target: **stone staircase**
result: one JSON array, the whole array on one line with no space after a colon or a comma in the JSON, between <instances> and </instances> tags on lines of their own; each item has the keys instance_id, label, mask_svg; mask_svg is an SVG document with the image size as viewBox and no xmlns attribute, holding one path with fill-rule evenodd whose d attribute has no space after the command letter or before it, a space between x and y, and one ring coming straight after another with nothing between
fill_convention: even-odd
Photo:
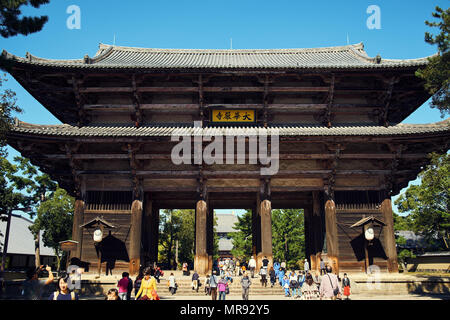
<instances>
[{"instance_id":1,"label":"stone staircase","mask_svg":"<svg viewBox=\"0 0 450 320\"><path fill-rule=\"evenodd\" d=\"M120 278L119 276L103 276L97 279L94 277L83 276L82 284L83 290L82 288L83 293L93 295L103 294L111 288L115 288ZM188 276L183 276L181 272L174 272L178 288L176 292L177 296L205 296L205 288L204 286L205 276L200 276L200 281L201 285L198 291L192 290L192 283L191 279L192 275ZM267 287L261 286L260 277L255 275L254 279L251 279L252 283L249 294L252 295L284 295L284 291L277 281L272 289L270 282L269 280ZM241 277L233 277L233 282L229 283L230 295L242 296L242 288L240 282ZM164 274L164 277L160 277L160 283L157 284L157 290L159 294L169 295L168 280L168 276L170 272ZM135 277L131 277L134 282ZM102 288L103 293L99 292ZM132 295L134 297L134 290Z\"/></svg>"}]
</instances>

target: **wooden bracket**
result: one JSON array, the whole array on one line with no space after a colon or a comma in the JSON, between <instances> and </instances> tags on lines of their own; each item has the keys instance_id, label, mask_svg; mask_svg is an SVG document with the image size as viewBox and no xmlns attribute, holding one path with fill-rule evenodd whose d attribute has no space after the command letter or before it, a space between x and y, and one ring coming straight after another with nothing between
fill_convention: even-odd
<instances>
[{"instance_id":1,"label":"wooden bracket","mask_svg":"<svg viewBox=\"0 0 450 320\"><path fill-rule=\"evenodd\" d=\"M78 110L78 127L81 127L86 124L86 112L84 108L84 102L83 95L80 93L78 80L76 76L74 74L72 77L72 85L75 98L76 105Z\"/></svg>"},{"instance_id":2,"label":"wooden bracket","mask_svg":"<svg viewBox=\"0 0 450 320\"><path fill-rule=\"evenodd\" d=\"M135 127L139 127L142 123L143 120L142 111L140 107L141 105L141 98L139 93L137 89L136 75L132 73L132 89L133 87L132 93L132 97L134 108Z\"/></svg>"},{"instance_id":3,"label":"wooden bracket","mask_svg":"<svg viewBox=\"0 0 450 320\"><path fill-rule=\"evenodd\" d=\"M333 72L331 76L331 81L328 95L327 100L327 107L324 120L326 125L330 128L332 124L331 123L331 111L334 99L335 81L335 75Z\"/></svg>"},{"instance_id":4,"label":"wooden bracket","mask_svg":"<svg viewBox=\"0 0 450 320\"><path fill-rule=\"evenodd\" d=\"M383 100L383 104L384 106L380 114L380 125L385 125L383 126L388 127L389 125L388 119L389 109L391 102L392 98L392 94L394 87L395 84L399 82L399 78L395 76L393 76L389 81L387 90L385 96Z\"/></svg>"}]
</instances>

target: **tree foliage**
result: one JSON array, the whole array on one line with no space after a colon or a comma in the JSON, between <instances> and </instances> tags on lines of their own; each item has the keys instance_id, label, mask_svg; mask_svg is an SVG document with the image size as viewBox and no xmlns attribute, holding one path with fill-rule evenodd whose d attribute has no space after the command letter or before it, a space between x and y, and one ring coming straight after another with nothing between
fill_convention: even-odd
<instances>
[{"instance_id":1,"label":"tree foliage","mask_svg":"<svg viewBox=\"0 0 450 320\"><path fill-rule=\"evenodd\" d=\"M0 0L0 35L5 38L18 35L19 34L26 35L40 31L48 20L47 16L32 17L30 16L22 16L21 7L26 6L31 6L38 9L41 5L49 3L50 0Z\"/></svg>"},{"instance_id":2,"label":"tree foliage","mask_svg":"<svg viewBox=\"0 0 450 320\"><path fill-rule=\"evenodd\" d=\"M273 257L275 261L285 261L290 268L300 266L297 264L305 258L304 216L303 209L276 209L272 211L272 235ZM231 234L233 246L231 253L239 259L248 261L252 253L252 215L251 210L247 210L242 216L238 216L238 221L234 227L237 231Z\"/></svg>"},{"instance_id":3,"label":"tree foliage","mask_svg":"<svg viewBox=\"0 0 450 320\"><path fill-rule=\"evenodd\" d=\"M233 248L231 251L231 254L238 259L242 261L249 261L252 254L252 210L248 210L242 215L237 217L238 221L234 225L235 232L229 233L232 240Z\"/></svg>"},{"instance_id":4,"label":"tree foliage","mask_svg":"<svg viewBox=\"0 0 450 320\"><path fill-rule=\"evenodd\" d=\"M425 33L425 41L431 45L437 45L438 49L438 55L429 58L429 63L425 69L419 69L416 73L417 76L425 80L425 88L429 93L433 95L432 100L431 107L436 108L441 111L441 116L443 117L450 112L450 51L449 53L450 39L449 33L450 25L450 8L445 11L439 7L436 7L435 12L431 15L439 21L435 22L425 21L427 26L438 28L441 33L434 35L428 32Z\"/></svg>"},{"instance_id":5,"label":"tree foliage","mask_svg":"<svg viewBox=\"0 0 450 320\"><path fill-rule=\"evenodd\" d=\"M423 235L431 247L437 243L437 246L443 248L449 249L450 213L450 154L439 155L434 153L430 155L431 161L429 165L419 174L421 181L421 185L411 185L395 202L398 208L399 212L409 213L413 230Z\"/></svg>"},{"instance_id":6,"label":"tree foliage","mask_svg":"<svg viewBox=\"0 0 450 320\"><path fill-rule=\"evenodd\" d=\"M304 213L303 209L282 209L280 210L276 209L272 211L272 231L273 253L274 260L281 261L285 261L288 268L298 268L300 263L305 257Z\"/></svg>"},{"instance_id":7,"label":"tree foliage","mask_svg":"<svg viewBox=\"0 0 450 320\"><path fill-rule=\"evenodd\" d=\"M18 207L35 209L39 202L45 200L47 193L56 190L57 184L46 174L40 173L37 168L30 163L29 159L20 156L14 157L14 163L9 162L5 157L0 156L0 169L3 173L0 177L0 217L5 218L8 213ZM34 210L32 210L29 215L32 217Z\"/></svg>"},{"instance_id":8,"label":"tree foliage","mask_svg":"<svg viewBox=\"0 0 450 320\"><path fill-rule=\"evenodd\" d=\"M5 146L6 148L6 134L10 128L14 121L13 116L14 113L21 113L22 109L16 104L16 100L17 101L15 92L9 89L3 90L2 89L3 84L7 81L6 75L0 75L0 156L6 157Z\"/></svg>"},{"instance_id":9,"label":"tree foliage","mask_svg":"<svg viewBox=\"0 0 450 320\"><path fill-rule=\"evenodd\" d=\"M71 238L74 206L74 198L69 195L64 189L58 188L47 198L41 202L37 210L37 216L34 222L30 227L30 230L36 237L42 229L43 233L42 236L43 244L46 246L52 248L57 258L57 265L59 270L62 253L58 242L66 240Z\"/></svg>"}]
</instances>

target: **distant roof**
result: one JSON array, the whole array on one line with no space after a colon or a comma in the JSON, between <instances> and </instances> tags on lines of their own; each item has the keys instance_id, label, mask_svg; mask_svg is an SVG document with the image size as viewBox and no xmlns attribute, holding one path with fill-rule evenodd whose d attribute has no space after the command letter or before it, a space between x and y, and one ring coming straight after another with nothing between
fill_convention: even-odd
<instances>
[{"instance_id":1,"label":"distant roof","mask_svg":"<svg viewBox=\"0 0 450 320\"><path fill-rule=\"evenodd\" d=\"M362 43L351 45L315 48L273 49L161 49L128 47L100 44L97 52L94 57L85 56L83 59L63 60L40 58L27 53L25 58L14 55L3 50L2 55L8 59L20 63L41 66L90 69L94 68L107 69L127 68L132 69L245 69L249 70L256 69L362 69L414 67L426 65L428 61L427 57L415 59L386 59L379 57L369 57L365 51Z\"/></svg>"},{"instance_id":2,"label":"distant roof","mask_svg":"<svg viewBox=\"0 0 450 320\"><path fill-rule=\"evenodd\" d=\"M232 240L231 239L221 238L223 239L219 239L218 244L218 250L221 251L231 251L233 248Z\"/></svg>"},{"instance_id":3,"label":"distant roof","mask_svg":"<svg viewBox=\"0 0 450 320\"><path fill-rule=\"evenodd\" d=\"M323 126L313 125L310 126L306 125L287 125L273 126L266 128L244 127L209 127L197 128L190 126L142 126L138 128L131 126L110 125L108 126L88 126L78 127L67 124L57 125L43 125L31 124L19 121L12 127L11 133L23 133L46 136L96 137L133 137L140 136L144 137L155 136L189 135L193 136L198 135L254 135L258 133L264 133L268 135L277 133L281 136L365 136L377 135L380 136L421 134L428 133L450 133L450 118L441 122L426 124L399 124L389 127L370 125L339 125L328 128Z\"/></svg>"},{"instance_id":4,"label":"distant roof","mask_svg":"<svg viewBox=\"0 0 450 320\"><path fill-rule=\"evenodd\" d=\"M238 220L237 216L233 214L216 214L217 219L217 223L216 232L221 233L235 232L234 225Z\"/></svg>"},{"instance_id":5,"label":"distant roof","mask_svg":"<svg viewBox=\"0 0 450 320\"><path fill-rule=\"evenodd\" d=\"M33 224L33 222L19 215L12 214L11 221L9 239L7 253L10 254L14 254L35 255L35 244L34 237L28 227ZM40 251L40 255L45 256L54 256L53 249L50 248L43 245L42 236L42 230L41 232ZM0 221L0 232L2 235L1 240L3 249L4 238L6 230L6 221Z\"/></svg>"}]
</instances>

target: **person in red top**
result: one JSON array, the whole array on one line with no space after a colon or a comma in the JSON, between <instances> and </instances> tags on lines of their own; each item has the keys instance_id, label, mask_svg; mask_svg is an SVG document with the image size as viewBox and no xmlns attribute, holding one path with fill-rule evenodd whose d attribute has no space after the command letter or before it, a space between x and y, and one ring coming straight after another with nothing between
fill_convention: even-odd
<instances>
[{"instance_id":1,"label":"person in red top","mask_svg":"<svg viewBox=\"0 0 450 320\"><path fill-rule=\"evenodd\" d=\"M122 275L122 279L120 279L117 286L119 289L119 296L120 300L126 300L127 298L128 287L129 281L129 277L128 279L129 274L127 272L123 272Z\"/></svg>"}]
</instances>

